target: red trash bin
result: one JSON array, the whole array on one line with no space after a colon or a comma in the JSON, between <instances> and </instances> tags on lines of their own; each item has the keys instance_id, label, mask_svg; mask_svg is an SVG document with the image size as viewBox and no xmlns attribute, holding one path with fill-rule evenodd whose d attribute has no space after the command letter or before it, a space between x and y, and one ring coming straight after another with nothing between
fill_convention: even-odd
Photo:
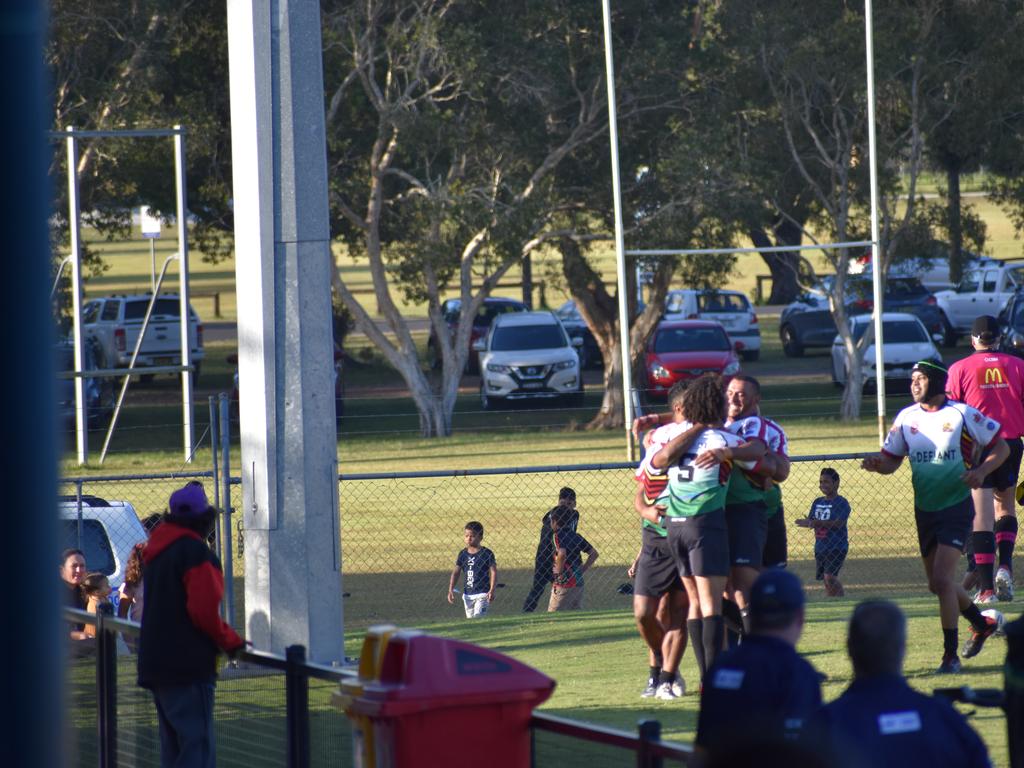
<instances>
[{"instance_id":1,"label":"red trash bin","mask_svg":"<svg viewBox=\"0 0 1024 768\"><path fill-rule=\"evenodd\" d=\"M395 633L386 640L377 680L365 681L345 708L353 723L372 730L356 741L357 765L372 754L373 768L434 766L479 768L482 758L489 768L524 768L530 765L531 739L529 724L533 709L552 695L555 680L508 656L464 642L408 630ZM366 740L373 749L363 754L358 742Z\"/></svg>"}]
</instances>

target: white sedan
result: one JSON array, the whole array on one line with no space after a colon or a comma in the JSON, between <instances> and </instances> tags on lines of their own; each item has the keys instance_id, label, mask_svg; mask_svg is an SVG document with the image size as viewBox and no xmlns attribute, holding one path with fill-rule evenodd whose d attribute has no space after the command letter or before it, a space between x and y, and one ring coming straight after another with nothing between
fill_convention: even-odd
<instances>
[{"instance_id":1,"label":"white sedan","mask_svg":"<svg viewBox=\"0 0 1024 768\"><path fill-rule=\"evenodd\" d=\"M883 360L885 369L884 376L886 380L899 380L910 381L912 365L921 360L932 360L941 363L941 356L934 342L919 319L914 314L887 312L882 315L883 327ZM847 352L841 338L838 334L832 345L832 379L837 386L845 386L850 368ZM875 346L873 342L863 352L862 376L866 384L875 381ZM855 339L860 339L873 321L872 315L859 315L849 319Z\"/></svg>"}]
</instances>

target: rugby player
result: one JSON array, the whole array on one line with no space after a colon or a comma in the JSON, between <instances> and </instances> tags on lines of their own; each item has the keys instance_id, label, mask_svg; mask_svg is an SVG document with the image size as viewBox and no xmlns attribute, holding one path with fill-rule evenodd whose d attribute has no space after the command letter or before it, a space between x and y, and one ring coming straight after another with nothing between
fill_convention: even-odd
<instances>
[{"instance_id":1,"label":"rugby player","mask_svg":"<svg viewBox=\"0 0 1024 768\"><path fill-rule=\"evenodd\" d=\"M687 643L681 627L688 614L689 602L668 544L666 528L642 517L642 545L634 566L633 610L639 633L648 646L650 655L650 675L642 696L670 700L684 695L685 687L678 666ZM645 457L635 473L638 483L634 504L638 510L644 507L667 503L668 477L663 471L651 471L650 463L655 454L673 438L688 431L692 440L703 428L691 425L685 418L685 391L691 380L683 380L673 385L667 397L674 421L647 434L645 441Z\"/></svg>"},{"instance_id":2,"label":"rugby player","mask_svg":"<svg viewBox=\"0 0 1024 768\"><path fill-rule=\"evenodd\" d=\"M974 566L965 578L965 588L976 580L979 588L977 602L982 604L1013 600L1012 556L1017 532L1017 520L1015 512L1015 493L1021 461L1024 430L1024 360L998 351L1001 331L995 317L983 314L974 321L971 340L975 353L950 365L947 387L949 397L972 406L1001 425L999 434L1009 447L1009 457L987 477L981 488L972 491L975 513L971 541ZM993 573L998 549L998 570Z\"/></svg>"},{"instance_id":3,"label":"rugby player","mask_svg":"<svg viewBox=\"0 0 1024 768\"><path fill-rule=\"evenodd\" d=\"M673 437L651 456L648 472L667 475L667 494L663 503L645 504L638 498L637 507L642 517L667 529L669 547L690 600L690 619L687 624L702 676L713 663L723 644L722 596L729 570L729 541L725 521L725 498L733 463L751 469L764 451L763 442L744 447L742 440L722 427L725 410L725 400L720 377L706 375L691 384L685 395L685 415L699 430L689 429ZM753 453L753 460L717 460L709 466L699 468L694 461L698 454L727 447L742 454Z\"/></svg>"},{"instance_id":4,"label":"rugby player","mask_svg":"<svg viewBox=\"0 0 1024 768\"><path fill-rule=\"evenodd\" d=\"M898 413L880 452L863 458L862 469L881 474L892 474L900 465L904 457L909 457L914 492L915 514L920 550L930 590L938 598L943 639L943 658L938 673L956 673L961 666L957 653L957 612L970 622L971 632L962 651L964 658L974 657L997 628L997 619L984 616L954 577L957 562L963 551L974 516L970 490L982 487L984 479L1007 458L1010 449L999 435L1000 425L968 405L946 398L947 371L939 362L921 361L913 366L910 390L915 403Z\"/></svg>"}]
</instances>

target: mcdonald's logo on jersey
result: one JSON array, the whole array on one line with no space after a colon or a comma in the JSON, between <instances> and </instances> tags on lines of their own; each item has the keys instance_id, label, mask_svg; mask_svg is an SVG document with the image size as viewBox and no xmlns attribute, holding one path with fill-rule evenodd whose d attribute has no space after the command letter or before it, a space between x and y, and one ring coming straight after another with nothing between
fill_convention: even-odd
<instances>
[{"instance_id":1,"label":"mcdonald's logo on jersey","mask_svg":"<svg viewBox=\"0 0 1024 768\"><path fill-rule=\"evenodd\" d=\"M984 374L984 384L1003 384L1004 382L1002 369L998 368L986 368Z\"/></svg>"}]
</instances>

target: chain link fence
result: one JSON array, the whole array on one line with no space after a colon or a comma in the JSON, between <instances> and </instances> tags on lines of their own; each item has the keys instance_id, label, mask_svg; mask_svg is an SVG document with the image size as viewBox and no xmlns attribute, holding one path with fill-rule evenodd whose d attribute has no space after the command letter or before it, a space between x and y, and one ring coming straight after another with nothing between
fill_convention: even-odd
<instances>
[{"instance_id":1,"label":"chain link fence","mask_svg":"<svg viewBox=\"0 0 1024 768\"><path fill-rule=\"evenodd\" d=\"M559 489L571 486L577 493L580 533L600 554L585 578L584 609L631 609L631 584L627 571L640 546L639 522L632 506L635 483L631 464L618 464L383 474L341 475L339 482L345 626L353 631L384 621L427 623L463 617L462 601L447 603L448 580L463 544L465 522L476 520L485 526L483 544L495 552L499 582L491 613L519 614L532 588L543 515L557 504ZM926 584L918 554L909 471L905 465L890 477L867 473L859 468L861 454L795 457L790 477L783 485L784 518L788 541L789 567L806 582L810 599L826 599L822 582L815 579L814 531L796 525L820 494L818 483L821 470L830 466L840 475L839 493L850 502L849 552L839 576L849 595L926 595ZM103 553L95 555L88 520L98 510L85 505L79 527L77 498L98 497L110 506L99 511L121 521L116 540L129 546L145 534L114 501L128 502L137 520L165 511L169 494L189 480L203 481L212 502L215 498L212 472L185 474L68 479L63 484L62 518L69 547L81 541L90 571L105 563ZM216 544L223 557L233 558L235 623L242 625L244 569L242 515L232 515L235 528ZM217 505L238 510L241 505L241 486L231 478L229 499L217 498ZM537 610L546 611L550 585L543 582Z\"/></svg>"}]
</instances>

